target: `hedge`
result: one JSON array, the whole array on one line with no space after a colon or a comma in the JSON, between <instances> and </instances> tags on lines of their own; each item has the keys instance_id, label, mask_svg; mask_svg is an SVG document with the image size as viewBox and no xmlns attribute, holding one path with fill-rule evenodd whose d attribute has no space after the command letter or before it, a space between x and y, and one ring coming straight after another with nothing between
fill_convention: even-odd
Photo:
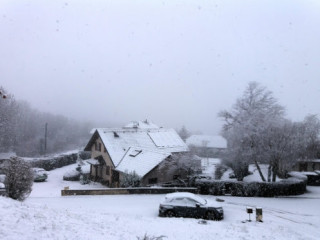
<instances>
[{"instance_id":1,"label":"hedge","mask_svg":"<svg viewBox=\"0 0 320 240\"><path fill-rule=\"evenodd\" d=\"M78 154L76 153L71 153L73 154L68 154L50 158L46 158L42 159L41 158L37 159L33 159L30 163L31 163L32 167L36 167L45 169L47 171L53 170L54 169L59 168L72 164L76 163L78 158ZM79 157L84 160L90 158L90 153L82 151L80 152L79 153Z\"/></svg>"},{"instance_id":2,"label":"hedge","mask_svg":"<svg viewBox=\"0 0 320 240\"><path fill-rule=\"evenodd\" d=\"M306 190L306 181L301 180L294 178L288 178L290 179L283 180L279 182L251 182L229 181L219 181L205 180L197 181L195 184L200 194L209 195L220 195L231 194L232 196L255 197L269 197L282 196L297 195L304 194Z\"/></svg>"}]
</instances>

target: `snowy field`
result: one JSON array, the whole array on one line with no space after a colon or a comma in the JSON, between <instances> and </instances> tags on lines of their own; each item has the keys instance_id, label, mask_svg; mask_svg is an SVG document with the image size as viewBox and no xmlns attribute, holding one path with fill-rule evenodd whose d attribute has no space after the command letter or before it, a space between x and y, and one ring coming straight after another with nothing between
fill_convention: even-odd
<instances>
[{"instance_id":1,"label":"snowy field","mask_svg":"<svg viewBox=\"0 0 320 240\"><path fill-rule=\"evenodd\" d=\"M28 199L22 203L0 196L0 240L46 239L99 239L110 240L117 239L121 240L142 238L145 234L156 237L165 235L164 239L180 240L191 239L197 240L212 239L302 239L320 239L320 187L308 187L308 193L301 196L282 198L261 198L221 197L226 201L220 204L224 207L225 219L219 222L209 221L205 224L199 224L199 220L195 219L171 218L158 218L158 206L164 195L122 195L100 196L78 196L60 197L60 191L67 185L70 189L83 188L101 188L101 184L86 185L82 186L77 182L66 182L62 180L62 174L76 167L74 165L51 171L47 182L34 184L32 193ZM248 217L245 211L246 206L263 207L263 224L254 221L243 223ZM215 200L215 196L203 196L211 201ZM255 219L252 214L251 219Z\"/></svg>"}]
</instances>

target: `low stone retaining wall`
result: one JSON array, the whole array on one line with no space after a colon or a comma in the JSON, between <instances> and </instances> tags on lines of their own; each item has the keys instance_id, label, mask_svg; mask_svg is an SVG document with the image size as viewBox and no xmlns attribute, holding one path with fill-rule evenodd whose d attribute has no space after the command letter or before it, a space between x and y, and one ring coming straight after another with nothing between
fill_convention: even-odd
<instances>
[{"instance_id":1,"label":"low stone retaining wall","mask_svg":"<svg viewBox=\"0 0 320 240\"><path fill-rule=\"evenodd\" d=\"M111 195L130 194L165 194L175 192L187 192L196 193L197 189L198 188L111 188L109 189L98 189L76 190L61 190L61 196L65 196L84 195Z\"/></svg>"}]
</instances>

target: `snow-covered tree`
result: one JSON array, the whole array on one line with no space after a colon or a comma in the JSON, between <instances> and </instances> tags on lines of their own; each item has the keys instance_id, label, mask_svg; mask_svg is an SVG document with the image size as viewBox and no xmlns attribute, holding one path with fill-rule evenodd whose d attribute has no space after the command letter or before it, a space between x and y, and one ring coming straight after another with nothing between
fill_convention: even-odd
<instances>
[{"instance_id":1,"label":"snow-covered tree","mask_svg":"<svg viewBox=\"0 0 320 240\"><path fill-rule=\"evenodd\" d=\"M222 135L228 140L228 146L225 159L233 168L236 176L238 180L242 180L244 176L248 173L248 165L251 163L255 163L263 181L266 181L260 169L258 162L264 162L268 161L264 157L262 146L262 135L265 130L266 129L284 119L284 107L278 104L277 100L273 96L272 92L261 86L255 82L250 82L242 97L238 99L230 111L223 111L218 114L225 121L223 128Z\"/></svg>"},{"instance_id":2,"label":"snow-covered tree","mask_svg":"<svg viewBox=\"0 0 320 240\"><path fill-rule=\"evenodd\" d=\"M160 166L160 170L166 171L169 175L174 175L179 176L184 179L189 177L195 174L201 173L201 158L200 158L194 154L195 153L191 151L189 152L179 153L175 153L173 154L164 161Z\"/></svg>"},{"instance_id":3,"label":"snow-covered tree","mask_svg":"<svg viewBox=\"0 0 320 240\"><path fill-rule=\"evenodd\" d=\"M32 169L29 164L22 159L17 157L12 157L9 161L6 167L5 168L5 173L6 177L5 179L5 183L7 194L10 198L22 201L26 198L28 197L32 190L33 180L34 176L32 170Z\"/></svg>"},{"instance_id":4,"label":"snow-covered tree","mask_svg":"<svg viewBox=\"0 0 320 240\"><path fill-rule=\"evenodd\" d=\"M302 123L302 127L304 131L304 144L305 148L300 157L302 159L316 159L320 157L320 138L319 140L320 132L320 122L317 116L315 115L307 115Z\"/></svg>"},{"instance_id":5,"label":"snow-covered tree","mask_svg":"<svg viewBox=\"0 0 320 240\"><path fill-rule=\"evenodd\" d=\"M0 152L2 151L6 152L10 151L14 151L13 150L15 139L14 135L15 129L17 110L17 104L13 96L6 93L5 89L2 87L0 87L0 91L2 96L0 99ZM5 96L5 98L2 97Z\"/></svg>"},{"instance_id":6,"label":"snow-covered tree","mask_svg":"<svg viewBox=\"0 0 320 240\"><path fill-rule=\"evenodd\" d=\"M180 130L179 129L178 134L184 142L185 142L187 138L191 135L190 133L185 126L182 126Z\"/></svg>"}]
</instances>

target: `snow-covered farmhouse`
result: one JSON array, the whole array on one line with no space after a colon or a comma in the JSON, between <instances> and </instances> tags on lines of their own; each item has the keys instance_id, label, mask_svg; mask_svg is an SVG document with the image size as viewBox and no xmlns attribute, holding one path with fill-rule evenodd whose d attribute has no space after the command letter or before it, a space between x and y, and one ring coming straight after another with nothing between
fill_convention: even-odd
<instances>
[{"instance_id":1,"label":"snow-covered farmhouse","mask_svg":"<svg viewBox=\"0 0 320 240\"><path fill-rule=\"evenodd\" d=\"M227 148L227 143L226 139L221 136L200 135L193 135L186 139L186 143L190 149L190 150L194 151L197 155L202 157L219 158Z\"/></svg>"},{"instance_id":2,"label":"snow-covered farmhouse","mask_svg":"<svg viewBox=\"0 0 320 240\"><path fill-rule=\"evenodd\" d=\"M101 182L111 187L120 187L124 174L128 174L135 172L141 179L140 184L143 186L171 181L176 175L170 171L168 171L162 166L166 160L172 160L174 154L188 153L188 147L179 136L174 129L169 129L161 128L150 122L145 121L141 122L132 122L122 128L99 128L95 129L93 134L84 151L91 151L91 159L87 161L91 164L90 173L91 179Z\"/></svg>"}]
</instances>

